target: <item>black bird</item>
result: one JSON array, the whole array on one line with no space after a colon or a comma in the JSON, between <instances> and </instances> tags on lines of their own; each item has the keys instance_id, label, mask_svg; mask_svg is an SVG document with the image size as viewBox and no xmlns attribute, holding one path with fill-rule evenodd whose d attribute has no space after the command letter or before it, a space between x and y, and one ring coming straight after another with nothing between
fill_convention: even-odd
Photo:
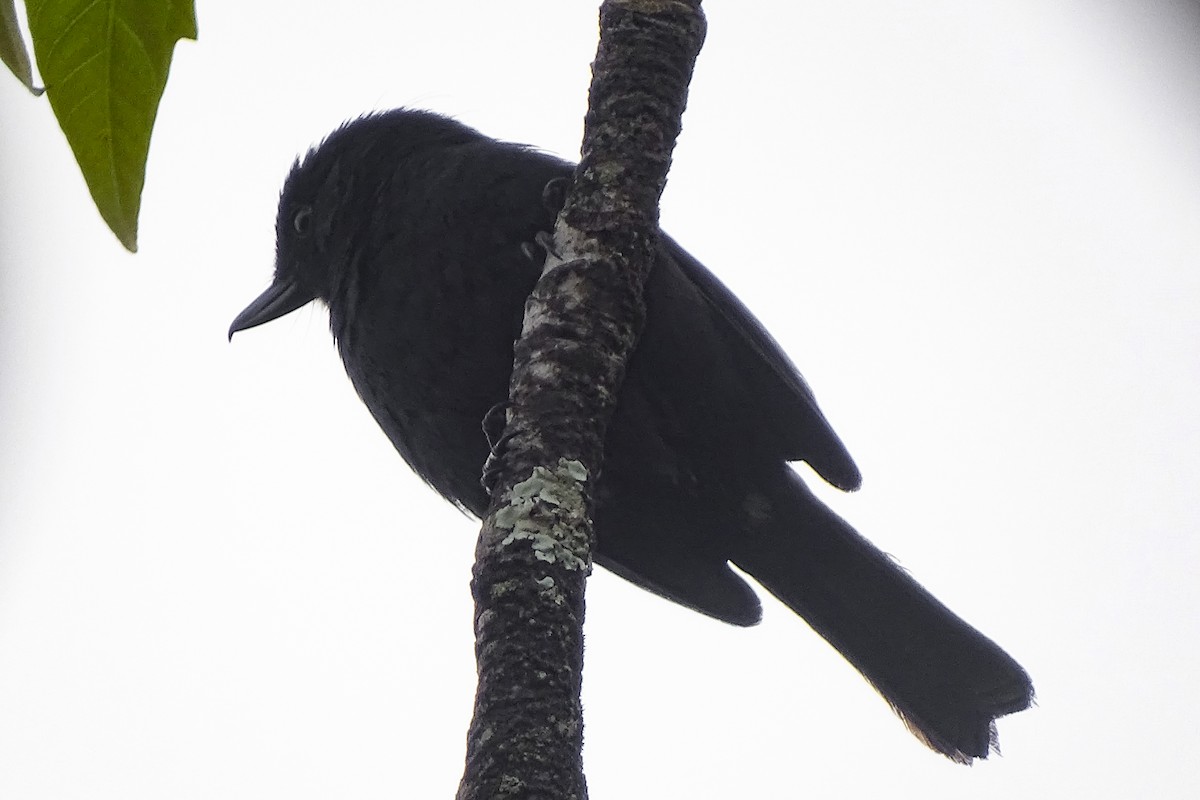
<instances>
[{"instance_id":1,"label":"black bird","mask_svg":"<svg viewBox=\"0 0 1200 800\"><path fill-rule=\"evenodd\" d=\"M793 364L748 310L701 264L664 234L646 289L647 321L631 361L606 438L604 467L595 491L596 562L652 592L726 622L746 626L761 620L760 600L729 564L740 567L807 621L869 680L923 742L958 762L986 756L996 744L994 718L1028 708L1033 690L1026 672L1003 650L946 608L903 570L814 497L786 462L804 460L838 489L858 489L861 475ZM457 122L429 112L402 109L365 116L342 126L295 164L283 187L278 212L274 283L233 321L228 335L273 320L316 299L328 306L333 334L352 384L401 455L429 485L462 508L481 516L489 503L479 477L490 448L480 424L488 410L505 401L523 307L542 267L526 254L538 233L552 229L556 212L542 198L548 182L569 178L573 165L524 146L496 141Z\"/></svg>"}]
</instances>

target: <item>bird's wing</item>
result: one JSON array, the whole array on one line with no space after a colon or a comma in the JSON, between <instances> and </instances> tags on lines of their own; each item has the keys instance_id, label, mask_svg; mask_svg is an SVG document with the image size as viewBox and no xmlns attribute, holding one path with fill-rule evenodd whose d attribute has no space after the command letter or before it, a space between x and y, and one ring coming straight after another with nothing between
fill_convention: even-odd
<instances>
[{"instance_id":1,"label":"bird's wing","mask_svg":"<svg viewBox=\"0 0 1200 800\"><path fill-rule=\"evenodd\" d=\"M827 481L844 490L855 490L861 485L861 474L847 450L819 408L811 390L797 369L779 345L741 301L704 266L668 236L662 233L662 246L685 278L697 289L714 312L717 337L729 351L728 355L744 382L757 416L756 424L765 425L784 459L805 461Z\"/></svg>"}]
</instances>

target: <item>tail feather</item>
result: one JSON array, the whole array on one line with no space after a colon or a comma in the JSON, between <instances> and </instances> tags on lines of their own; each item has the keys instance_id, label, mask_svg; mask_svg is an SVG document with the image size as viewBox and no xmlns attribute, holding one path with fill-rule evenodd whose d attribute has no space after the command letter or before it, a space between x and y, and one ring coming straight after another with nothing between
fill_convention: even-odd
<instances>
[{"instance_id":1,"label":"tail feather","mask_svg":"<svg viewBox=\"0 0 1200 800\"><path fill-rule=\"evenodd\" d=\"M1027 708L1033 700L1033 688L1025 670L1001 648L944 606L887 556L816 499L789 468L769 493L769 503L741 540L733 561L801 616L866 677L918 738L935 750L960 763L986 757L997 745L994 719Z\"/></svg>"}]
</instances>

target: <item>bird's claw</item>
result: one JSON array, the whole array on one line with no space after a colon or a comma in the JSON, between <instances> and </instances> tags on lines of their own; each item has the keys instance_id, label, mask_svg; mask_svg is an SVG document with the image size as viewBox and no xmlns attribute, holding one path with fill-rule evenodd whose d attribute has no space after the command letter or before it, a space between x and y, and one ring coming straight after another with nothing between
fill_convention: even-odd
<instances>
[{"instance_id":1,"label":"bird's claw","mask_svg":"<svg viewBox=\"0 0 1200 800\"><path fill-rule=\"evenodd\" d=\"M563 261L555 246L552 233L541 231L534 235L534 243L526 242L521 245L521 251L530 262L539 266L545 262L548 255L557 261Z\"/></svg>"},{"instance_id":2,"label":"bird's claw","mask_svg":"<svg viewBox=\"0 0 1200 800\"><path fill-rule=\"evenodd\" d=\"M572 183L572 179L559 177L548 181L544 186L542 192L542 202L545 209L556 214L560 213L565 203L566 197Z\"/></svg>"},{"instance_id":3,"label":"bird's claw","mask_svg":"<svg viewBox=\"0 0 1200 800\"><path fill-rule=\"evenodd\" d=\"M552 234L543 231L536 234L533 242L526 242L521 244L521 251L528 261L540 266L545 262L547 254L561 261L561 257L554 246ZM570 178L555 178L545 184L542 191L542 202L545 209L557 215L561 210L565 202L566 196L572 182Z\"/></svg>"},{"instance_id":4,"label":"bird's claw","mask_svg":"<svg viewBox=\"0 0 1200 800\"><path fill-rule=\"evenodd\" d=\"M489 447L489 453L485 461L480 479L480 483L490 496L493 491L499 475L504 448L513 435L506 432L507 422L507 411L512 404L506 400L491 407L485 414L482 421L482 428Z\"/></svg>"},{"instance_id":5,"label":"bird's claw","mask_svg":"<svg viewBox=\"0 0 1200 800\"><path fill-rule=\"evenodd\" d=\"M504 400L492 406L485 414L481 422L483 431L490 449L494 452L498 448L507 423L507 411L512 405L510 401Z\"/></svg>"}]
</instances>

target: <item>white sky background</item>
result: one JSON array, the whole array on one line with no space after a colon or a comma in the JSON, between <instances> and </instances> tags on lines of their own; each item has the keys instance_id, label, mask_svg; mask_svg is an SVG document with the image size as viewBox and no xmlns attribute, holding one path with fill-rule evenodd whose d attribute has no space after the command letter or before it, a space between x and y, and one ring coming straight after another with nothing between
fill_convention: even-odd
<instances>
[{"instance_id":1,"label":"white sky background","mask_svg":"<svg viewBox=\"0 0 1200 800\"><path fill-rule=\"evenodd\" d=\"M1188 1L946 2L706 3L710 23L664 204L663 225L737 291L795 358L866 474L861 493L822 496L957 611L1007 648L1032 672L1040 706L999 722L1004 756L964 769L923 750L853 670L798 619L772 601L759 628L735 630L672 606L599 571L589 584L585 689L588 776L593 797L1193 797L1199 734L1197 481L1200 458L1200 12ZM0 78L0 796L6 800L451 797L459 779L474 685L468 574L477 526L428 491L394 452L346 381L321 309L303 310L225 343L229 320L269 282L277 192L294 156L349 116L407 103L453 114L492 135L577 154L595 36L595 3L200 3L200 42L180 44L152 145L137 257L125 254L97 216L48 107Z\"/></svg>"}]
</instances>

